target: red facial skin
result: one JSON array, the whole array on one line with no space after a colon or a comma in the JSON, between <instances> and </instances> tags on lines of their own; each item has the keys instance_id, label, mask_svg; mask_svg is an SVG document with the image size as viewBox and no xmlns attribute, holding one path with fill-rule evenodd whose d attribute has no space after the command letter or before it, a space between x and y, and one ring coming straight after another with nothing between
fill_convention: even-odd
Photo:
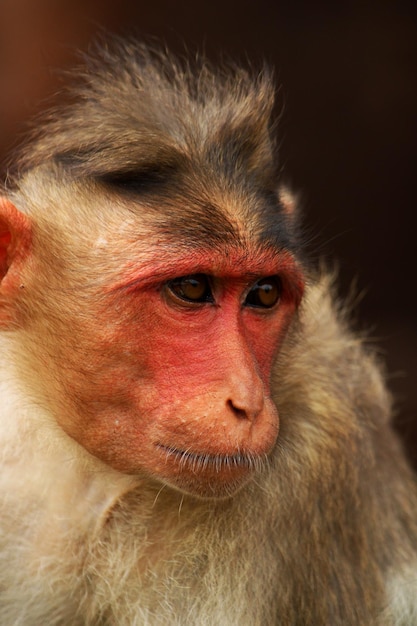
<instances>
[{"instance_id":1,"label":"red facial skin","mask_svg":"<svg viewBox=\"0 0 417 626\"><path fill-rule=\"evenodd\" d=\"M69 433L91 452L117 469L131 473L144 472L184 491L204 497L229 495L243 484L271 450L276 442L279 426L277 410L270 397L271 368L302 293L302 278L293 259L288 253L250 252L246 250L174 255L125 272L120 281L109 289L106 309L99 313L106 330L106 339L100 350L105 356L88 392L80 388L75 391L90 418L79 424L80 428L68 427ZM214 302L192 303L177 300L166 281L201 272L210 277ZM283 284L283 291L278 304L269 310L251 307L244 303L249 290L259 279L279 274Z\"/></svg>"}]
</instances>

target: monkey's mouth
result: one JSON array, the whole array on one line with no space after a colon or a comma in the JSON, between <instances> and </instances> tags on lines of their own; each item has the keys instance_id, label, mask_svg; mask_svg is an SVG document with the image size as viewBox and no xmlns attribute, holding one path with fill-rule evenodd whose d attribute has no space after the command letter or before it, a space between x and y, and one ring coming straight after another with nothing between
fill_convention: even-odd
<instances>
[{"instance_id":1,"label":"monkey's mouth","mask_svg":"<svg viewBox=\"0 0 417 626\"><path fill-rule=\"evenodd\" d=\"M218 454L195 452L184 450L158 443L157 447L164 452L167 460L175 463L178 467L198 473L207 471L222 474L225 472L233 472L237 470L250 472L253 471L261 471L265 464L267 459L267 455L263 455L240 452L233 454Z\"/></svg>"},{"instance_id":2,"label":"monkey's mouth","mask_svg":"<svg viewBox=\"0 0 417 626\"><path fill-rule=\"evenodd\" d=\"M157 443L156 447L161 455L161 462L158 469L159 478L167 484L188 494L202 498L227 498L233 495L248 482L255 472L261 472L267 465L267 455L245 451L239 451L229 454L196 451L178 448L174 446Z\"/></svg>"}]
</instances>

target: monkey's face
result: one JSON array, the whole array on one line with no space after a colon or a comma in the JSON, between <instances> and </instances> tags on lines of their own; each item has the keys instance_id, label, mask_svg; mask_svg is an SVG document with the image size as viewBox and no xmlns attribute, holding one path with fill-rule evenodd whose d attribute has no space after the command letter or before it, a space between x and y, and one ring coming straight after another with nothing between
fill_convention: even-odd
<instances>
[{"instance_id":1,"label":"monkey's face","mask_svg":"<svg viewBox=\"0 0 417 626\"><path fill-rule=\"evenodd\" d=\"M277 440L279 424L277 410L270 396L271 368L298 301L300 277L291 255L268 250L224 249L210 251L154 250L145 264L132 265L121 271L117 281L108 288L94 316L99 321L93 342L95 346L90 356L84 350L79 354L80 362L71 364L71 375L65 379L66 394L75 404L77 418L71 410L71 420L59 418L64 429L90 452L115 468L128 473L145 473L181 490L204 497L222 496L233 493L262 465Z\"/></svg>"},{"instance_id":2,"label":"monkey's face","mask_svg":"<svg viewBox=\"0 0 417 626\"><path fill-rule=\"evenodd\" d=\"M56 236L55 230L48 230L49 248L35 228L34 253L20 272L18 254L3 282L20 302L28 347L27 362L35 357L33 368L40 372L47 404L59 425L86 450L114 468L127 473L149 476L186 492L203 497L222 497L232 494L260 468L277 441L279 426L278 412L270 396L271 372L280 346L301 297L304 280L292 254L266 236L236 236L231 242L229 233L209 243L158 235L157 231L136 227L135 217L122 220L115 209L115 223L99 221L93 242L90 216L90 238L83 237L84 225L75 221L72 234ZM13 230L27 232L16 209L12 210Z\"/></svg>"}]
</instances>

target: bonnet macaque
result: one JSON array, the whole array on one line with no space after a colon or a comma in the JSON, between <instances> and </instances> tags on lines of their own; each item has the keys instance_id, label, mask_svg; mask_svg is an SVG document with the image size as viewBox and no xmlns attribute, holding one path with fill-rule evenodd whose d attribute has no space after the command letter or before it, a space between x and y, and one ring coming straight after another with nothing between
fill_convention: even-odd
<instances>
[{"instance_id":1,"label":"bonnet macaque","mask_svg":"<svg viewBox=\"0 0 417 626\"><path fill-rule=\"evenodd\" d=\"M349 328L345 314L332 297L332 279L310 268L302 249L296 203L280 179L273 126L274 84L267 69L257 75L239 67L212 68L204 59L192 64L131 41L101 48L89 61L69 104L50 115L16 161L0 199L0 440L1 451L0 618L1 626L410 626L417 623L417 500L415 482L390 423L390 399L374 357Z\"/></svg>"}]
</instances>

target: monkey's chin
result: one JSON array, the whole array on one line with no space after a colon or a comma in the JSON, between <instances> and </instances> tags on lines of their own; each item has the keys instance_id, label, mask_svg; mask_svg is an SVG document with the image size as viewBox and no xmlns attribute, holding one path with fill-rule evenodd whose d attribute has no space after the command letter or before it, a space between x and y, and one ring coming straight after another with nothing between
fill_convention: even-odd
<instances>
[{"instance_id":1,"label":"monkey's chin","mask_svg":"<svg viewBox=\"0 0 417 626\"><path fill-rule=\"evenodd\" d=\"M164 471L159 472L159 480L179 491L203 499L221 499L230 498L249 482L255 473L261 472L266 463L267 455L263 455L244 453L239 453L228 455L195 453L159 444L158 447L165 460Z\"/></svg>"}]
</instances>

